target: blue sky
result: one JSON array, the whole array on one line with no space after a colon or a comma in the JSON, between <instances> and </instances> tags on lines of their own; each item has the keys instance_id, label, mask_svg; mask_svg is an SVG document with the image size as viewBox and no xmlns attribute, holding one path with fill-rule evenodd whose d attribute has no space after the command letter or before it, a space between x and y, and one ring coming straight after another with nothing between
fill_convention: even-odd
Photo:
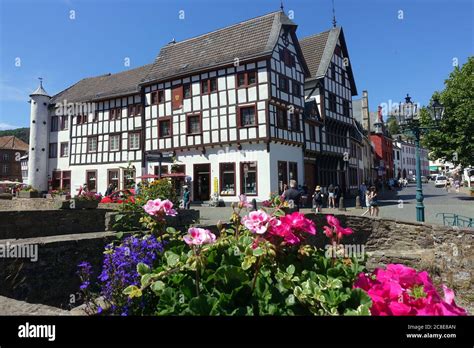
<instances>
[{"instance_id":1,"label":"blue sky","mask_svg":"<svg viewBox=\"0 0 474 348\"><path fill-rule=\"evenodd\" d=\"M279 9L280 0L101 0L0 0L0 129L29 126L28 94L38 86L37 77L43 77L45 89L52 95L85 77L126 70L125 61L129 57L131 68L152 62L162 46L174 38L179 41ZM468 0L335 0L337 23L343 27L359 94L368 89L370 108L373 112L380 103L398 102L409 92L415 101L426 105L433 91L442 89L444 80L452 70L456 59L461 66L474 51L473 2ZM332 21L331 0L285 0L285 12L293 11L295 21L298 25L297 36L302 37L329 29ZM75 11L75 19L71 19L71 11Z\"/></svg>"}]
</instances>

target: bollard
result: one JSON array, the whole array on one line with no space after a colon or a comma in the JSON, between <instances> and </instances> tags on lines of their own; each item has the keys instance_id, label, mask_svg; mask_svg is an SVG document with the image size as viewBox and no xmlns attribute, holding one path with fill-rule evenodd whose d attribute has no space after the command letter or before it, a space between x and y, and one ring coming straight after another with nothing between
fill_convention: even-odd
<instances>
[{"instance_id":1,"label":"bollard","mask_svg":"<svg viewBox=\"0 0 474 348\"><path fill-rule=\"evenodd\" d=\"M339 200L339 206L338 210L340 211L344 211L346 210L344 206L344 198L341 196Z\"/></svg>"},{"instance_id":2,"label":"bollard","mask_svg":"<svg viewBox=\"0 0 474 348\"><path fill-rule=\"evenodd\" d=\"M355 207L356 209L360 209L362 208L360 202L360 197L358 196L356 196L355 203Z\"/></svg>"},{"instance_id":3,"label":"bollard","mask_svg":"<svg viewBox=\"0 0 474 348\"><path fill-rule=\"evenodd\" d=\"M251 202L252 206L252 211L256 211L257 209L257 202L255 198L254 199L253 198Z\"/></svg>"}]
</instances>

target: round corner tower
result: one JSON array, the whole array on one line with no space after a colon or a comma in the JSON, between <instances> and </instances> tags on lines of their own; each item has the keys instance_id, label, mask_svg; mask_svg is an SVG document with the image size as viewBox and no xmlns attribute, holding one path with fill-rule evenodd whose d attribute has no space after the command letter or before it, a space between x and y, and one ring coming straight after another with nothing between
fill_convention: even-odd
<instances>
[{"instance_id":1,"label":"round corner tower","mask_svg":"<svg viewBox=\"0 0 474 348\"><path fill-rule=\"evenodd\" d=\"M49 148L49 114L48 110L49 104L51 98L43 88L42 83L40 78L40 85L30 96L31 109L30 114L30 133L28 171L28 179L31 186L41 192L48 191L48 170Z\"/></svg>"}]
</instances>

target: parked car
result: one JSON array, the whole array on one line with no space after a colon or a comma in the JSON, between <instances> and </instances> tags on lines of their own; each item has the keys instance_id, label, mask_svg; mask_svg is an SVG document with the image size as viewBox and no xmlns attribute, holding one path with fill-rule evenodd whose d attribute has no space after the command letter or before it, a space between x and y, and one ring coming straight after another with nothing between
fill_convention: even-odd
<instances>
[{"instance_id":1,"label":"parked car","mask_svg":"<svg viewBox=\"0 0 474 348\"><path fill-rule=\"evenodd\" d=\"M421 182L424 183L428 183L429 181L427 177L425 176L421 176Z\"/></svg>"},{"instance_id":2,"label":"parked car","mask_svg":"<svg viewBox=\"0 0 474 348\"><path fill-rule=\"evenodd\" d=\"M135 201L135 193L133 189L125 189L127 190L122 190L116 191L109 195L104 197L100 202L101 203L134 203Z\"/></svg>"},{"instance_id":3,"label":"parked car","mask_svg":"<svg viewBox=\"0 0 474 348\"><path fill-rule=\"evenodd\" d=\"M435 180L435 187L444 187L446 185L447 181L447 177L445 176L438 175Z\"/></svg>"}]
</instances>

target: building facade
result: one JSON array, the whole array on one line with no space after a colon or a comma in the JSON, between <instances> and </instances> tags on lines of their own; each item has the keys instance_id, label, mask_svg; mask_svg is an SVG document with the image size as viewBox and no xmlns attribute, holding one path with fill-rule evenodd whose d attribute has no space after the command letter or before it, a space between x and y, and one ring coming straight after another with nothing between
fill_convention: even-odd
<instances>
[{"instance_id":1,"label":"building facade","mask_svg":"<svg viewBox=\"0 0 474 348\"><path fill-rule=\"evenodd\" d=\"M305 181L310 188L320 185L325 189L331 184L340 186L344 193L356 192L360 179L359 162L362 156L361 149L361 138L354 125L352 111L352 96L357 95L357 91L347 48L342 28L337 28L304 38L300 41L304 56L308 64L310 75L306 78L305 87L305 93L306 101L315 107L308 108L313 112L307 114L305 121L305 149L304 153L305 171Z\"/></svg>"},{"instance_id":2,"label":"building facade","mask_svg":"<svg viewBox=\"0 0 474 348\"><path fill-rule=\"evenodd\" d=\"M379 105L378 110L378 115L377 122L373 123L374 130L371 134L371 141L374 147L375 153L375 158L377 170L378 179L384 181L394 177L393 148L392 143L392 139L388 133L383 122L382 115L382 109Z\"/></svg>"},{"instance_id":3,"label":"building facade","mask_svg":"<svg viewBox=\"0 0 474 348\"><path fill-rule=\"evenodd\" d=\"M19 139L14 136L4 136L0 138L0 180L17 181L22 183L22 171L20 158L26 154L28 150L28 144Z\"/></svg>"},{"instance_id":4,"label":"building facade","mask_svg":"<svg viewBox=\"0 0 474 348\"><path fill-rule=\"evenodd\" d=\"M41 85L31 96L31 144L29 156L29 177L31 184L42 191L61 188L75 193L81 186L87 186L89 190L103 193L111 182L119 189L133 187L138 177L148 173L181 175L191 186L192 200L206 201L215 193L224 201L236 201L241 193L260 200L267 199L271 192L280 191L292 178L302 184L304 176L304 82L309 72L296 35L296 25L282 12L276 12L180 42L172 42L162 48L154 63L120 73L84 79L50 98ZM173 158L169 163L161 158Z\"/></svg>"}]
</instances>

